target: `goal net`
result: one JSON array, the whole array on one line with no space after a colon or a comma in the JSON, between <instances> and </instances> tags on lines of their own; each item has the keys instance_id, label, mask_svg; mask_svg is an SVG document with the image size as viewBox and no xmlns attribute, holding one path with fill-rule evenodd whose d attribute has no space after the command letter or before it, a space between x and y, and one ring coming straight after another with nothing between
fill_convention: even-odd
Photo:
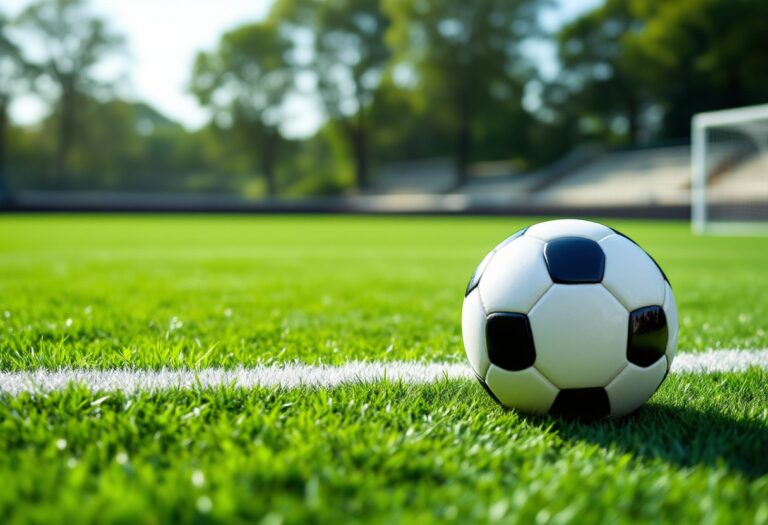
<instances>
[{"instance_id":1,"label":"goal net","mask_svg":"<svg viewBox=\"0 0 768 525\"><path fill-rule=\"evenodd\" d=\"M693 117L691 158L692 174L692 223L694 231L701 233L716 233L733 234L744 233L768 234L768 104L698 114Z\"/></svg>"}]
</instances>

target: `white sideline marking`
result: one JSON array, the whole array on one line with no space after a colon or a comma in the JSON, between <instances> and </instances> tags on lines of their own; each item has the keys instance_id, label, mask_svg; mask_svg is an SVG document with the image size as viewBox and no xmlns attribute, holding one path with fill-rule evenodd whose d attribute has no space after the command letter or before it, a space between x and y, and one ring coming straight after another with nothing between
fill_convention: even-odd
<instances>
[{"instance_id":1,"label":"white sideline marking","mask_svg":"<svg viewBox=\"0 0 768 525\"><path fill-rule=\"evenodd\" d=\"M64 389L73 383L85 385L92 391L122 391L128 393L177 389L197 389L233 385L239 388L270 387L294 388L303 386L318 387L330 387L354 383L371 383L385 379L413 384L421 384L446 379L469 379L474 377L470 367L463 363L429 363L394 361L390 362L358 362L354 361L339 366L292 364L285 364L232 369L210 368L198 370L178 369L145 370L139 369L80 369L38 370L15 372L0 372L0 393L15 395L25 392L45 392ZM671 373L741 372L753 367L768 370L768 349L756 351L740 350L725 350L678 354L673 362Z\"/></svg>"},{"instance_id":2,"label":"white sideline marking","mask_svg":"<svg viewBox=\"0 0 768 525\"><path fill-rule=\"evenodd\" d=\"M680 353L675 356L671 369L671 373L703 373L726 372L742 372L752 368L768 369L768 349L761 350L711 350L699 353Z\"/></svg>"}]
</instances>

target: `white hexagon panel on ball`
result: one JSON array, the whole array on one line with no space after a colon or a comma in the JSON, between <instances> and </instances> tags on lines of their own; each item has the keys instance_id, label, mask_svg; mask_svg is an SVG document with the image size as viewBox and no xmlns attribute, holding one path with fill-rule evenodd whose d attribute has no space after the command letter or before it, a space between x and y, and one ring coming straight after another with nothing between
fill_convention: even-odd
<instances>
[{"instance_id":1,"label":"white hexagon panel on ball","mask_svg":"<svg viewBox=\"0 0 768 525\"><path fill-rule=\"evenodd\" d=\"M652 365L645 368L629 363L626 368L614 378L606 388L610 404L611 416L617 417L631 413L641 406L645 401L653 395L664 379L667 368L666 358L662 358Z\"/></svg>"},{"instance_id":2,"label":"white hexagon panel on ball","mask_svg":"<svg viewBox=\"0 0 768 525\"><path fill-rule=\"evenodd\" d=\"M602 282L605 287L630 311L643 307L663 304L665 295L665 281L659 269L651 257L639 246L625 237L614 233L598 242L605 254L606 259L604 276Z\"/></svg>"},{"instance_id":3,"label":"white hexagon panel on ball","mask_svg":"<svg viewBox=\"0 0 768 525\"><path fill-rule=\"evenodd\" d=\"M568 285L555 284L537 303L529 313L536 354L535 367L556 386L562 389L604 387L626 366L627 330L629 314L625 307L600 284Z\"/></svg>"},{"instance_id":4,"label":"white hexagon panel on ball","mask_svg":"<svg viewBox=\"0 0 768 525\"><path fill-rule=\"evenodd\" d=\"M476 375L481 378L485 377L488 367L490 363L488 357L486 347L485 334L486 314L480 298L479 290L475 288L466 296L462 310L462 335L466 354L472 368Z\"/></svg>"},{"instance_id":5,"label":"white hexagon panel on ball","mask_svg":"<svg viewBox=\"0 0 768 525\"><path fill-rule=\"evenodd\" d=\"M508 312L527 313L552 284L543 256L544 241L524 235L500 248L486 267L478 286L483 303L487 313L500 312Z\"/></svg>"},{"instance_id":6,"label":"white hexagon panel on ball","mask_svg":"<svg viewBox=\"0 0 768 525\"><path fill-rule=\"evenodd\" d=\"M485 382L501 404L526 412L545 413L549 411L558 393L558 389L551 383L533 366L520 371L513 371L505 370L493 364L489 367Z\"/></svg>"},{"instance_id":7,"label":"white hexagon panel on ball","mask_svg":"<svg viewBox=\"0 0 768 525\"><path fill-rule=\"evenodd\" d=\"M666 315L668 327L668 340L665 353L667 362L667 369L669 370L675 357L679 334L679 326L677 306L672 289L668 281L665 286L665 297L663 309Z\"/></svg>"}]
</instances>

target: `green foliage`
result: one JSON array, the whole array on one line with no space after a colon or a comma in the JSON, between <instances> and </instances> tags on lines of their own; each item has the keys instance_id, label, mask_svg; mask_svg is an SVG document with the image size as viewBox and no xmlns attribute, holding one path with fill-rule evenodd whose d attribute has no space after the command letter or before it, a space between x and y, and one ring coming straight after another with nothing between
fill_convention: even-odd
<instances>
[{"instance_id":1,"label":"green foliage","mask_svg":"<svg viewBox=\"0 0 768 525\"><path fill-rule=\"evenodd\" d=\"M8 144L9 146L9 109L13 98L27 85L32 72L32 67L24 59L20 49L9 33L9 19L0 11L0 205L11 199L11 189L8 183L6 173Z\"/></svg>"},{"instance_id":2,"label":"green foliage","mask_svg":"<svg viewBox=\"0 0 768 525\"><path fill-rule=\"evenodd\" d=\"M630 3L622 0L606 0L603 5L588 13L562 28L557 36L559 56L563 69L560 78L561 89L566 90L566 94L560 96L557 112L566 114L580 124L583 136L606 143L627 141L633 144L639 143L643 111L648 109L650 102L646 88L639 80L642 68L628 59L624 42L633 31L638 31L641 23L630 11Z\"/></svg>"},{"instance_id":3,"label":"green foliage","mask_svg":"<svg viewBox=\"0 0 768 525\"><path fill-rule=\"evenodd\" d=\"M124 43L121 36L110 31L105 21L91 14L86 0L39 0L26 7L15 23L24 30L26 38L31 39L43 55L35 62L40 73L56 83L60 96L88 93L99 85L92 75L92 71L105 57L120 48Z\"/></svg>"},{"instance_id":4,"label":"green foliage","mask_svg":"<svg viewBox=\"0 0 768 525\"><path fill-rule=\"evenodd\" d=\"M275 21L268 20L242 26L222 36L217 49L210 53L200 53L196 59L190 89L202 105L212 108L213 114L220 126L228 128L242 151L257 150L258 154L254 168L258 165L266 183L267 193L276 194L275 168L276 152L281 140L279 126L284 120L284 102L289 90L293 85L295 72L286 61L291 44ZM259 144L259 148L252 148L253 143Z\"/></svg>"},{"instance_id":5,"label":"green foliage","mask_svg":"<svg viewBox=\"0 0 768 525\"><path fill-rule=\"evenodd\" d=\"M686 136L689 130L691 114L701 111L768 102L768 57L764 51L768 46L768 33L765 29L765 22L768 18L768 3L761 0L687 0L680 2L653 2L646 0L636 2L633 6L637 17L644 22L644 30L629 37L626 43L627 53L642 73L642 80L651 89L655 99L664 108L664 119L661 134L668 136Z\"/></svg>"},{"instance_id":6,"label":"green foliage","mask_svg":"<svg viewBox=\"0 0 768 525\"><path fill-rule=\"evenodd\" d=\"M414 96L422 99L419 103L453 133L459 183L467 177L467 163L477 155L476 146L478 139L491 144L494 139L503 141L502 154L507 157L526 151L526 124L529 120L521 106L525 83L535 76L534 69L522 52L522 43L537 34L537 16L540 3L536 0L464 2L459 0L412 2L397 0L385 0L384 8L393 21L387 39L396 51L393 67L393 79L412 85Z\"/></svg>"},{"instance_id":7,"label":"green foliage","mask_svg":"<svg viewBox=\"0 0 768 525\"><path fill-rule=\"evenodd\" d=\"M165 191L177 193L196 190L239 193L248 172L237 168L237 152L233 155L221 150L224 142L211 129L191 133L145 104L113 99L103 102L90 97L79 96L76 103L79 109L73 122L79 131L72 144L69 156L69 183L82 190ZM50 167L55 163L56 144L55 139L59 122L55 115L43 120L38 128L12 128L10 136L9 183L16 191L49 189L58 183L52 176Z\"/></svg>"},{"instance_id":8,"label":"green foliage","mask_svg":"<svg viewBox=\"0 0 768 525\"><path fill-rule=\"evenodd\" d=\"M0 106L5 111L12 96L14 95L20 81L29 73L29 66L24 60L21 50L17 44L12 38L9 31L11 25L9 19L0 11Z\"/></svg>"},{"instance_id":9,"label":"green foliage","mask_svg":"<svg viewBox=\"0 0 768 525\"><path fill-rule=\"evenodd\" d=\"M75 122L78 114L77 101L83 96L93 94L104 87L93 75L94 68L102 62L104 58L122 48L123 41L121 36L110 31L104 20L91 14L85 0L38 0L26 7L16 23L25 33L31 48L39 52L40 56L24 58L34 65L34 71L39 79L46 81L38 84L56 86L48 96L56 101L54 113L57 121L55 162L56 186L65 187L70 184L68 177L74 138L79 129Z\"/></svg>"},{"instance_id":10,"label":"green foliage","mask_svg":"<svg viewBox=\"0 0 768 525\"><path fill-rule=\"evenodd\" d=\"M646 142L658 137L682 138L688 136L691 116L697 112L766 102L768 90L768 59L762 49L768 48L768 37L764 27L768 16L768 4L761 0L689 0L670 2L605 0L603 4L562 28L557 37L560 58L563 68L558 87L566 93L555 94L553 108L581 122L583 137L592 137L608 143L623 142ZM652 112L661 113L661 122L651 117Z\"/></svg>"},{"instance_id":11,"label":"green foliage","mask_svg":"<svg viewBox=\"0 0 768 525\"><path fill-rule=\"evenodd\" d=\"M347 150L347 139L339 129L331 123L323 127L311 138L299 141L292 141L286 148L286 158L281 164L279 175L284 196L298 197L310 195L319 196L338 195L355 186L355 168Z\"/></svg>"},{"instance_id":12,"label":"green foliage","mask_svg":"<svg viewBox=\"0 0 768 525\"><path fill-rule=\"evenodd\" d=\"M370 184L370 136L378 124L370 118L369 111L391 53L383 38L390 22L381 9L381 0L285 0L274 5L274 15L283 20L297 38L295 62L301 74L310 74L326 115L340 131L346 147L346 155L354 162L355 184L359 189L365 189ZM302 38L310 41L304 45Z\"/></svg>"},{"instance_id":13,"label":"green foliage","mask_svg":"<svg viewBox=\"0 0 768 525\"><path fill-rule=\"evenodd\" d=\"M174 125L147 134L138 126L140 103L117 99L94 75L96 65L120 52L122 39L90 11L87 0L35 0L16 21L0 17L0 143L9 145L6 164L0 147L0 197L7 178L16 189L118 189L227 192L250 196L328 194L369 187L377 167L385 162L430 157L454 157L459 184L468 178L472 161L506 160L523 171L549 163L587 142L610 148L687 138L692 114L700 111L768 101L767 5L764 0L683 0L671 2L606 0L550 35L543 35L537 22L548 0L421 0L277 0L264 20L247 22L222 35L215 48L198 54L188 88L211 114L211 123L193 132ZM29 92L33 79L39 95L51 101L49 114L40 125L17 131L3 120L12 95ZM323 112L326 118L315 136L293 141L284 136L296 96ZM561 68L554 80L541 79L526 45L547 38L556 44ZM15 34L23 35L24 49L12 41Z\"/></svg>"},{"instance_id":14,"label":"green foliage","mask_svg":"<svg viewBox=\"0 0 768 525\"><path fill-rule=\"evenodd\" d=\"M319 94L329 118L350 118L371 104L373 94L377 88L390 52L384 41L384 34L390 22L381 9L380 0L365 0L361 1L343 0L322 1L318 0L297 0L289 2L284 2L285 6L277 6L276 10L283 16L287 16L293 30L306 31L312 35L311 58L305 63L299 60L298 64L306 66L317 77Z\"/></svg>"}]
</instances>

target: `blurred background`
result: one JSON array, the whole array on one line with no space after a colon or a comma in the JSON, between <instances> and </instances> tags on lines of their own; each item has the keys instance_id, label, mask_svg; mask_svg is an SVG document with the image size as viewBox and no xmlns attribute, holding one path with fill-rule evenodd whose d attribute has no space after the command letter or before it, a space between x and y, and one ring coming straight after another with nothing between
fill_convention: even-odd
<instances>
[{"instance_id":1,"label":"blurred background","mask_svg":"<svg viewBox=\"0 0 768 525\"><path fill-rule=\"evenodd\" d=\"M209 3L172 0L4 0L0 6L0 201L5 208L230 209L364 210L377 211L610 210L662 216L687 216L690 208L691 117L696 113L768 102L768 2L761 0L224 0ZM764 163L734 198L752 202L768 185ZM711 168L719 173L754 156L751 149L741 147ZM721 144L737 141L752 134L723 129Z\"/></svg>"}]
</instances>

